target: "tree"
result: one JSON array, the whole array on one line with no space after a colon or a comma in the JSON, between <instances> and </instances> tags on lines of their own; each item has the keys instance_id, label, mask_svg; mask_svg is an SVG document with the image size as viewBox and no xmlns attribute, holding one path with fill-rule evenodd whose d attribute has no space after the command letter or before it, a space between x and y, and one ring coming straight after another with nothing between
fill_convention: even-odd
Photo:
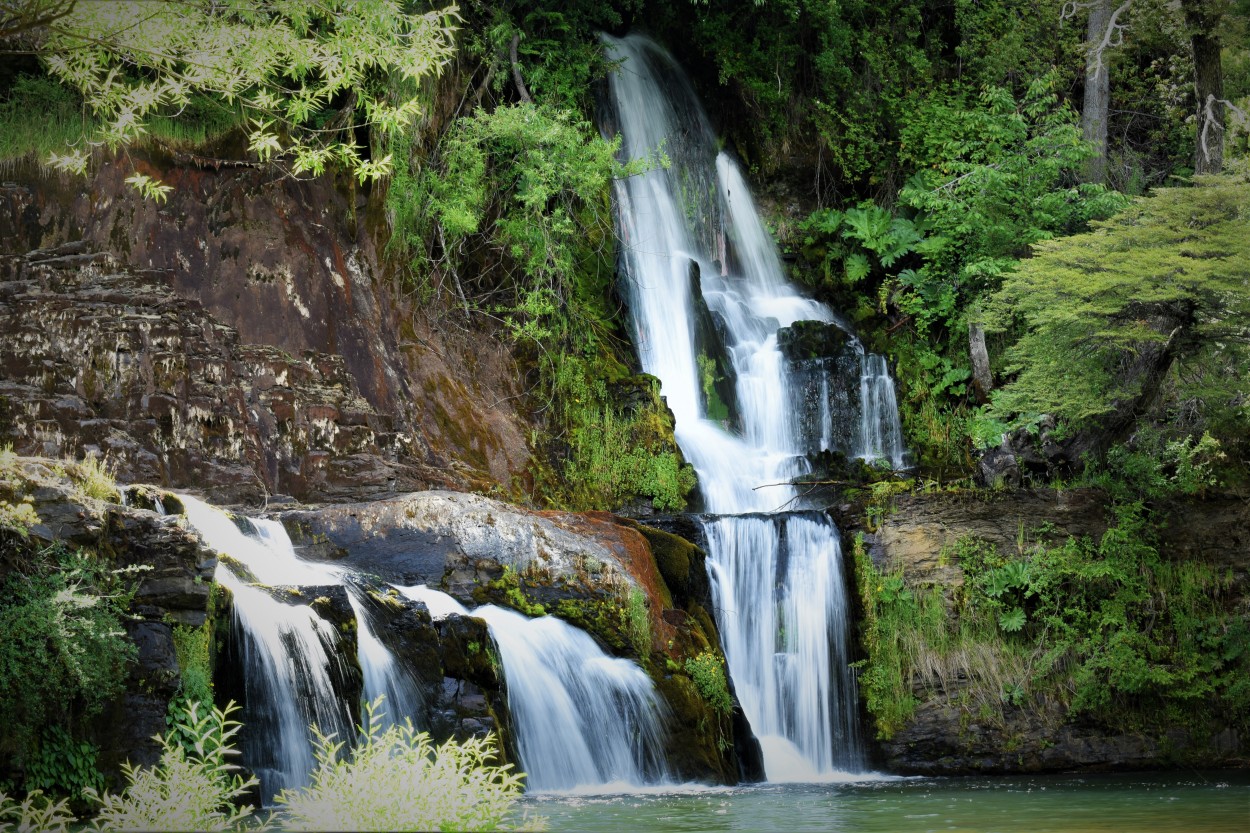
<instances>
[{"instance_id":1,"label":"tree","mask_svg":"<svg viewBox=\"0 0 1250 833\"><path fill-rule=\"evenodd\" d=\"M1220 25L1231 4L1226 0L1182 0L1181 4L1185 25L1189 33L1193 59L1196 106L1196 124L1195 172L1200 173L1218 173L1223 167L1224 121L1225 104L1222 77Z\"/></svg>"},{"instance_id":2,"label":"tree","mask_svg":"<svg viewBox=\"0 0 1250 833\"><path fill-rule=\"evenodd\" d=\"M1207 414L1230 409L1244 422L1244 381L1250 373L1250 212L1250 176L1245 173L1199 178L1195 187L1159 189L1152 197L1135 199L1128 209L1088 233L1036 244L1035 254L1009 275L995 298L998 330L1008 329L1013 320L1023 325L1023 334L1007 354L1007 371L1017 377L994 394L995 412L1025 422L1047 413L1115 439L1155 404L1174 364L1187 364L1182 392Z\"/></svg>"},{"instance_id":3,"label":"tree","mask_svg":"<svg viewBox=\"0 0 1250 833\"><path fill-rule=\"evenodd\" d=\"M46 0L20 0L2 19L12 31L22 31L51 75L80 92L99 124L83 145L52 156L54 166L76 172L85 171L91 146L123 147L144 134L146 121L155 115L181 112L196 95L206 95L227 106L238 107L246 121L250 151L262 161L288 163L290 172L319 174L331 165L343 166L363 182L389 173L391 158L372 159L357 139L365 128L380 134L406 127L420 109L415 84L437 73L452 55L456 6L420 14L406 12L398 0L129 0L114 2L56 3ZM141 174L129 180L149 195L161 197L167 188ZM400 94L398 80L408 82L407 92Z\"/></svg>"},{"instance_id":4,"label":"tree","mask_svg":"<svg viewBox=\"0 0 1250 833\"><path fill-rule=\"evenodd\" d=\"M6 3L0 7L0 41L4 41L32 30L41 29L68 15L76 7L77 0L28 0L20 3Z\"/></svg>"},{"instance_id":5,"label":"tree","mask_svg":"<svg viewBox=\"0 0 1250 833\"><path fill-rule=\"evenodd\" d=\"M1113 9L1112 0L1095 0L1085 3L1067 0L1060 13L1061 20L1073 19L1080 9L1089 8L1085 49L1085 67L1084 96L1081 117L1083 139L1093 145L1094 153L1086 162L1085 179L1089 182L1103 184L1106 180L1108 145L1108 115L1110 96L1110 81L1108 49L1122 44L1125 25L1121 19L1133 1L1127 0Z\"/></svg>"}]
</instances>

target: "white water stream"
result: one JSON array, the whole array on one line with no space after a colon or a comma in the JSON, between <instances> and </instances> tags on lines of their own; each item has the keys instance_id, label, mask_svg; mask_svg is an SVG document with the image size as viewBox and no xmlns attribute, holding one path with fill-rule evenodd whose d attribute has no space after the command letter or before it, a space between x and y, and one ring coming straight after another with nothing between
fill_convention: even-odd
<instances>
[{"instance_id":1,"label":"white water stream","mask_svg":"<svg viewBox=\"0 0 1250 833\"><path fill-rule=\"evenodd\" d=\"M231 591L245 692L242 741L245 763L258 774L266 800L283 789L305 786L314 764L310 724L344 739L354 738L353 717L340 688L349 671L343 667L341 640L335 628L305 604L288 604L274 597L287 591L263 588L299 587L302 594L323 587L344 587L356 619L357 657L363 679L363 702L384 695L387 720L411 717L419 728L424 710L418 685L376 634L364 590L350 569L300 559L281 524L263 519L239 519L246 532L228 515L196 498L182 496L189 522L222 556L215 579ZM498 648L518 755L530 791L626 791L667 780L663 754L665 711L648 676L633 662L606 656L589 635L555 617L528 618L509 610L487 605L469 612L447 594L420 587L396 589L426 606L436 618L455 613L485 618ZM245 581L229 562L251 577Z\"/></svg>"},{"instance_id":2,"label":"white water stream","mask_svg":"<svg viewBox=\"0 0 1250 833\"><path fill-rule=\"evenodd\" d=\"M396 588L406 597L424 603L436 619L454 613L485 619L499 652L521 770L527 773L527 789L532 792L626 792L667 780L663 755L665 711L647 674L635 662L606 655L588 634L554 616L531 618L490 604L469 611L448 595L422 585Z\"/></svg>"},{"instance_id":3,"label":"white water stream","mask_svg":"<svg viewBox=\"0 0 1250 833\"><path fill-rule=\"evenodd\" d=\"M682 71L667 53L641 36L604 37L610 59L623 62L611 76L603 131L623 135L623 155L633 159L663 146L673 165L617 181L615 188L622 268L637 348L644 371L660 378L663 393L676 418L676 440L697 471L707 519L708 566L729 670L743 709L762 745L769 780L827 780L866 766L858 728L855 684L849 667L847 606L838 531L821 514L768 514L796 508L800 495L790 481L811 471L804 448L842 443L854 456L903 466L904 454L891 381L882 357L867 355L851 335L860 375L858 418L842 422L858 426L855 437L835 438L828 379L821 379L822 401L814 411L820 424L804 427L798 418L791 364L778 346L778 331L802 320L847 327L829 308L801 294L786 280L776 246L761 221L738 165L728 154L716 150L715 137ZM700 376L697 320L701 306L722 325L725 352L736 376L735 403L740 431L709 419ZM699 291L692 277L691 262L697 264Z\"/></svg>"}]
</instances>

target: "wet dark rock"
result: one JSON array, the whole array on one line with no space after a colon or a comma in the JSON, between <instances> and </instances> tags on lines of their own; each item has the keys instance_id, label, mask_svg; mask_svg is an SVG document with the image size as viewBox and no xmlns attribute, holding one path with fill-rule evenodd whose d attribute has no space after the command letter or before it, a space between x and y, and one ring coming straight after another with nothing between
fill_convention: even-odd
<instances>
[{"instance_id":1,"label":"wet dark rock","mask_svg":"<svg viewBox=\"0 0 1250 833\"><path fill-rule=\"evenodd\" d=\"M800 362L813 359L832 358L841 354L848 344L850 337L844 329L836 324L817 321L798 321L788 327L781 328L777 333L778 346L782 353L792 362Z\"/></svg>"},{"instance_id":2,"label":"wet dark rock","mask_svg":"<svg viewBox=\"0 0 1250 833\"><path fill-rule=\"evenodd\" d=\"M468 607L491 602L530 615L555 615L588 632L609 653L634 659L650 672L663 697L682 699L678 712L694 718L671 721L669 748L681 777L732 783L739 779L732 750L734 723L714 717L692 686L681 662L704 651L720 652L702 551L677 536L604 513L532 512L478 495L428 490L389 500L277 512L302 556L335 562L398 585L426 584L450 594ZM483 622L467 616L434 621L437 639L421 634L429 615L421 612L409 631L387 624L378 636L422 670L432 721L452 735L492 726L510 743L505 695ZM650 633L651 644L639 646L630 635L639 595ZM388 614L381 618L389 623L407 622L413 614Z\"/></svg>"},{"instance_id":3,"label":"wet dark rock","mask_svg":"<svg viewBox=\"0 0 1250 833\"><path fill-rule=\"evenodd\" d=\"M986 450L978 461L977 479L979 484L993 489L1019 486L1022 480L1018 461L1009 444L1005 441L1000 447Z\"/></svg>"},{"instance_id":4,"label":"wet dark rock","mask_svg":"<svg viewBox=\"0 0 1250 833\"><path fill-rule=\"evenodd\" d=\"M728 326L722 316L710 310L703 294L700 266L697 261L690 260L688 273L691 286L691 296L694 307L693 331L695 348L702 361L710 364L700 368L700 372L710 372L712 384L710 388L701 391L705 414L711 419L722 421L733 430L739 428L739 408L736 399L737 372L730 358L728 348Z\"/></svg>"}]
</instances>

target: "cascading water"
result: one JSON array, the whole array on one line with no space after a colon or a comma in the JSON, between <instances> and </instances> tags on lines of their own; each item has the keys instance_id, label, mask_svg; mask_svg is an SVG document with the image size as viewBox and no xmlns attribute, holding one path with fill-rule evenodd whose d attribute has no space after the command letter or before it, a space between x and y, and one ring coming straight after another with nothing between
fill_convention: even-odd
<instances>
[{"instance_id":1,"label":"cascading water","mask_svg":"<svg viewBox=\"0 0 1250 833\"><path fill-rule=\"evenodd\" d=\"M693 91L671 56L643 37L604 38L611 59L622 63L609 79L609 100L602 119L605 134L621 133L624 156L635 159L663 146L673 164L616 182L615 193L628 305L643 370L660 378L664 395L675 416L677 441L697 472L707 518L708 567L730 673L745 713L761 743L769 780L817 780L864 768L853 677L848 668L848 617L837 529L821 514L776 513L799 502L793 479L811 471L805 452L838 444L834 423L847 425L855 434L843 443L855 457L905 463L891 383L882 357L868 356L831 309L799 294L785 279L775 245L760 220L738 165L725 153L716 153L714 137ZM836 412L848 406L831 395L827 362L801 379L779 344L782 330L805 320L845 330L859 377L858 420ZM714 364L718 348L735 380L732 405L739 431L707 418L712 392L703 387L701 369ZM815 426L803 424L796 402L810 380L815 379Z\"/></svg>"},{"instance_id":2,"label":"cascading water","mask_svg":"<svg viewBox=\"0 0 1250 833\"><path fill-rule=\"evenodd\" d=\"M265 590L246 582L227 564L220 561L214 579L232 593L235 630L238 640L245 700L242 721L247 728L241 739L244 761L259 777L263 796L268 799L282 790L304 787L315 763L309 727L315 723L323 733L347 740L354 736L353 709L342 699L339 682L351 673L344 666L339 635L334 627L306 606L282 603ZM386 719L417 718L420 699L417 687L375 635L360 588L345 580L348 574L337 567L300 560L281 524L263 519L242 519L250 534L245 533L227 514L190 496L181 496L188 519L209 545L238 564L262 586L345 586L357 621L357 658L364 679L363 698L367 703L384 694Z\"/></svg>"},{"instance_id":3,"label":"cascading water","mask_svg":"<svg viewBox=\"0 0 1250 833\"><path fill-rule=\"evenodd\" d=\"M223 512L190 496L181 496L188 519L210 545L224 555L215 578L231 592L244 689L242 750L245 764L257 773L265 797L304 786L315 763L309 726L315 723L323 733L353 739L353 713L341 694L346 675L337 630L306 606L287 604L242 577L268 586L343 587L356 618L357 655L366 703L384 694L387 721L412 717L419 727L424 709L418 686L375 632L366 591L358 584L362 578L344 567L301 560L281 524L263 519L240 519L247 532ZM627 789L668 780L663 757L665 712L649 677L633 662L606 656L586 633L554 617L527 618L506 609L486 605L469 613L450 596L421 587L395 589L426 606L436 618L454 612L486 619L499 649L518 754L530 789L544 791Z\"/></svg>"},{"instance_id":4,"label":"cascading water","mask_svg":"<svg viewBox=\"0 0 1250 833\"><path fill-rule=\"evenodd\" d=\"M259 587L247 583L224 561L218 564L214 579L233 595L232 608L244 683L243 721L248 731L240 738L245 764L257 774L266 800L282 790L304 787L315 763L308 726L315 723L325 734L337 733L340 738L352 737L352 715L334 689L334 674L343 675L337 630L305 606L284 604ZM211 547L246 568L259 581L269 584L326 584L338 581L322 575L272 543L286 538L264 521L247 521L253 534L245 535L227 514L185 494L181 497L188 520Z\"/></svg>"},{"instance_id":5,"label":"cascading water","mask_svg":"<svg viewBox=\"0 0 1250 833\"><path fill-rule=\"evenodd\" d=\"M632 661L606 656L589 635L551 615L532 619L490 604L468 611L448 595L421 585L397 588L404 596L424 603L436 619L453 612L485 619L497 646L507 688L507 697L521 770L527 773L527 788L532 791L610 791L633 788L666 780L663 756L663 709L649 677Z\"/></svg>"}]
</instances>

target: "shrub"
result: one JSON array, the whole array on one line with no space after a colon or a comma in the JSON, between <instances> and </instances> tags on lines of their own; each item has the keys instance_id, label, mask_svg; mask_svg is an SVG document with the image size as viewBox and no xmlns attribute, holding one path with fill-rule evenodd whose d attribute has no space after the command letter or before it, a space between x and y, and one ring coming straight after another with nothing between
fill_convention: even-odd
<instances>
[{"instance_id":1,"label":"shrub","mask_svg":"<svg viewBox=\"0 0 1250 833\"><path fill-rule=\"evenodd\" d=\"M121 623L133 591L122 573L110 570L89 553L57 545L29 552L31 563L23 572L10 573L0 584L0 644L0 691L7 692L0 700L0 725L4 725L4 747L26 765L37 752L37 742L44 728L59 724L73 728L97 712L120 691L135 650Z\"/></svg>"},{"instance_id":2,"label":"shrub","mask_svg":"<svg viewBox=\"0 0 1250 833\"><path fill-rule=\"evenodd\" d=\"M115 478L115 466L106 458L89 456L77 465L75 480L79 491L87 497L108 502L117 502L120 498Z\"/></svg>"},{"instance_id":3,"label":"shrub","mask_svg":"<svg viewBox=\"0 0 1250 833\"><path fill-rule=\"evenodd\" d=\"M70 829L69 825L77 820L70 811L66 800L55 801L44 796L41 790L33 790L20 802L15 801L0 790L0 833L26 833L30 831L44 831L48 833L67 833Z\"/></svg>"},{"instance_id":4,"label":"shrub","mask_svg":"<svg viewBox=\"0 0 1250 833\"><path fill-rule=\"evenodd\" d=\"M630 589L627 605L628 631L631 644L640 659L646 661L650 654L652 637L646 597L642 590L635 587Z\"/></svg>"},{"instance_id":5,"label":"shrub","mask_svg":"<svg viewBox=\"0 0 1250 833\"><path fill-rule=\"evenodd\" d=\"M227 756L237 754L231 743L241 724L228 718L237 706L230 704L224 709L205 710L200 703L191 703L185 713L185 731L199 738L189 754L173 731L157 738L163 750L158 764L147 769L124 764L127 786L121 795L88 791L101 807L90 828L97 831L115 830L215 831L237 829L252 813L252 807L237 804L258 782L254 776L245 779L234 771L239 768L227 762Z\"/></svg>"},{"instance_id":6,"label":"shrub","mask_svg":"<svg viewBox=\"0 0 1250 833\"><path fill-rule=\"evenodd\" d=\"M298 791L285 790L275 799L280 806L279 823L284 830L500 830L520 793L524 775L510 772L512 765L493 766L487 763L494 755L492 736L434 745L426 732L417 733L408 719L401 725L384 721L380 698L366 707L366 727L361 727L362 740L349 754L342 754L345 743L323 735L314 727L317 763L310 786ZM543 820L527 818L523 823L530 828Z\"/></svg>"},{"instance_id":7,"label":"shrub","mask_svg":"<svg viewBox=\"0 0 1250 833\"><path fill-rule=\"evenodd\" d=\"M684 666L700 694L709 707L722 714L729 714L733 707L733 702L728 690L728 686L723 659L711 651L703 651L696 656L686 660Z\"/></svg>"}]
</instances>

